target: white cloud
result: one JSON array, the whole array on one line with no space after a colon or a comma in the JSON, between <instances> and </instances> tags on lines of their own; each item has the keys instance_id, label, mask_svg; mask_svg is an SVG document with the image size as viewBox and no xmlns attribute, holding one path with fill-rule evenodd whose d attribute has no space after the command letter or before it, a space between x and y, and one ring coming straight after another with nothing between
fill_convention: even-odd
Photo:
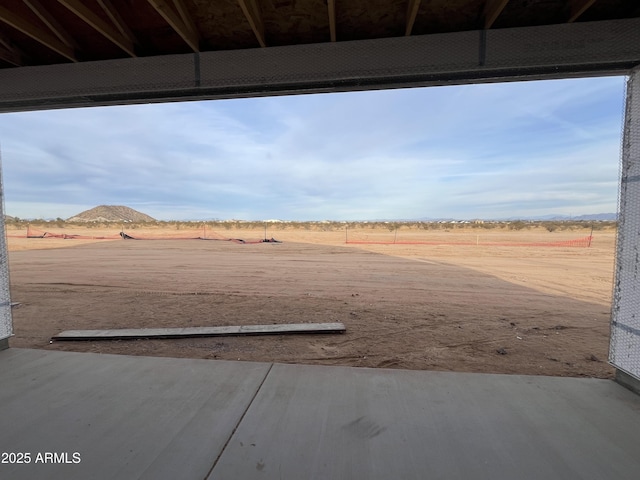
<instances>
[{"instance_id":1,"label":"white cloud","mask_svg":"<svg viewBox=\"0 0 640 480\"><path fill-rule=\"evenodd\" d=\"M516 83L267 98L65 110L0 115L0 135L4 166L7 213L25 217L65 217L99 204L124 204L161 218L228 218L339 219L506 216L615 211L623 90L623 78L591 79Z\"/></svg>"}]
</instances>

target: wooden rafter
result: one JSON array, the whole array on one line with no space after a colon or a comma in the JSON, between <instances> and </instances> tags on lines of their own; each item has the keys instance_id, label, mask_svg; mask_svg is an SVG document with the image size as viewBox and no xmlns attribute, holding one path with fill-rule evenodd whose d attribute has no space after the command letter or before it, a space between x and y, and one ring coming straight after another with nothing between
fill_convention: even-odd
<instances>
[{"instance_id":1,"label":"wooden rafter","mask_svg":"<svg viewBox=\"0 0 640 480\"><path fill-rule=\"evenodd\" d=\"M180 36L190 47L195 52L199 52L199 42L197 32L190 27L187 22L183 21L182 14L175 12L169 1L163 0L147 0L164 19Z\"/></svg>"},{"instance_id":2,"label":"wooden rafter","mask_svg":"<svg viewBox=\"0 0 640 480\"><path fill-rule=\"evenodd\" d=\"M263 22L259 7L255 0L238 0L239 3L261 47L266 47Z\"/></svg>"},{"instance_id":3,"label":"wooden rafter","mask_svg":"<svg viewBox=\"0 0 640 480\"><path fill-rule=\"evenodd\" d=\"M483 16L484 20L484 29L490 29L500 14L507 4L509 0L488 0L485 4L484 12Z\"/></svg>"},{"instance_id":4,"label":"wooden rafter","mask_svg":"<svg viewBox=\"0 0 640 480\"><path fill-rule=\"evenodd\" d=\"M173 0L175 6L185 26L189 29L191 33L197 37L198 30L194 22L185 5L183 0Z\"/></svg>"},{"instance_id":5,"label":"wooden rafter","mask_svg":"<svg viewBox=\"0 0 640 480\"><path fill-rule=\"evenodd\" d=\"M73 62L77 62L78 60L73 49L48 32L30 22L30 21L0 5L0 20L47 47Z\"/></svg>"},{"instance_id":6,"label":"wooden rafter","mask_svg":"<svg viewBox=\"0 0 640 480\"><path fill-rule=\"evenodd\" d=\"M128 26L124 21L119 13L114 7L111 0L97 0L98 3L102 8L105 13L110 19L114 25L124 37L128 39L132 44L136 45L140 44L131 30Z\"/></svg>"},{"instance_id":7,"label":"wooden rafter","mask_svg":"<svg viewBox=\"0 0 640 480\"><path fill-rule=\"evenodd\" d=\"M336 27L336 9L335 0L327 0L328 10L329 24L330 34L330 38L331 42L336 42L337 38Z\"/></svg>"},{"instance_id":8,"label":"wooden rafter","mask_svg":"<svg viewBox=\"0 0 640 480\"><path fill-rule=\"evenodd\" d=\"M0 47L4 47L6 49L11 49L12 47L12 45L10 41L5 37L1 34L0 35Z\"/></svg>"},{"instance_id":9,"label":"wooden rafter","mask_svg":"<svg viewBox=\"0 0 640 480\"><path fill-rule=\"evenodd\" d=\"M0 32L0 47L4 47L4 50L10 53L11 56L15 56L22 66L23 65L28 64L28 60L29 58L27 54L15 44L15 43Z\"/></svg>"},{"instance_id":10,"label":"wooden rafter","mask_svg":"<svg viewBox=\"0 0 640 480\"><path fill-rule=\"evenodd\" d=\"M420 6L421 0L409 0L407 10L407 20L406 25L405 36L410 36L417 16L418 11Z\"/></svg>"},{"instance_id":11,"label":"wooden rafter","mask_svg":"<svg viewBox=\"0 0 640 480\"><path fill-rule=\"evenodd\" d=\"M109 40L131 56L136 57L133 44L130 40L124 37L121 33L98 16L80 0L58 0L59 3L64 6L89 25Z\"/></svg>"},{"instance_id":12,"label":"wooden rafter","mask_svg":"<svg viewBox=\"0 0 640 480\"><path fill-rule=\"evenodd\" d=\"M4 61L11 64L15 66L23 66L24 64L19 55L15 51L7 49L2 45L0 45L0 60Z\"/></svg>"},{"instance_id":13,"label":"wooden rafter","mask_svg":"<svg viewBox=\"0 0 640 480\"><path fill-rule=\"evenodd\" d=\"M589 8L595 3L595 0L571 0L571 9L570 16L567 22L571 23L575 21Z\"/></svg>"},{"instance_id":14,"label":"wooden rafter","mask_svg":"<svg viewBox=\"0 0 640 480\"><path fill-rule=\"evenodd\" d=\"M62 42L75 50L79 50L79 46L75 40L60 24L57 20L42 4L39 0L22 0L40 19L51 31Z\"/></svg>"},{"instance_id":15,"label":"wooden rafter","mask_svg":"<svg viewBox=\"0 0 640 480\"><path fill-rule=\"evenodd\" d=\"M2 60L16 66L22 66L26 63L23 61L24 56L20 50L7 38L0 34L0 60Z\"/></svg>"}]
</instances>

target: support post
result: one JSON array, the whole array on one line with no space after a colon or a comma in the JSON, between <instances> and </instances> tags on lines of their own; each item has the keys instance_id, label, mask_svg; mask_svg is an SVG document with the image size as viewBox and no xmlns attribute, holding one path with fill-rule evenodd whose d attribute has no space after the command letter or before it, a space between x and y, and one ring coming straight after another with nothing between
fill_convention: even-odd
<instances>
[{"instance_id":1,"label":"support post","mask_svg":"<svg viewBox=\"0 0 640 480\"><path fill-rule=\"evenodd\" d=\"M640 270L640 257L637 253L640 249L640 66L631 71L628 79L622 148L622 160L620 186L618 230L615 277L611 324L611 333L609 361L620 373L615 376L618 382L625 384L621 379L634 379L640 382L640 282L638 278Z\"/></svg>"},{"instance_id":2,"label":"support post","mask_svg":"<svg viewBox=\"0 0 640 480\"><path fill-rule=\"evenodd\" d=\"M4 209L4 189L2 179L2 169L1 152L0 154L0 341L5 340L0 346L0 349L8 347L8 338L13 335L13 328L11 308L10 287L8 258L7 243Z\"/></svg>"}]
</instances>

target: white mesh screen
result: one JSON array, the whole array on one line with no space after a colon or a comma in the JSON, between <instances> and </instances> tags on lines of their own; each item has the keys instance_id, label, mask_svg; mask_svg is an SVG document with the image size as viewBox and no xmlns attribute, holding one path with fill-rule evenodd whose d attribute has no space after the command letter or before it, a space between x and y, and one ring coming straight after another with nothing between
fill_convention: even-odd
<instances>
[{"instance_id":1,"label":"white mesh screen","mask_svg":"<svg viewBox=\"0 0 640 480\"><path fill-rule=\"evenodd\" d=\"M2 180L1 163L1 153L0 155L0 339L9 338L12 334L12 323L9 284L9 271L4 212L4 189Z\"/></svg>"},{"instance_id":2,"label":"white mesh screen","mask_svg":"<svg viewBox=\"0 0 640 480\"><path fill-rule=\"evenodd\" d=\"M640 68L636 68L630 76L627 85L627 96L623 137L620 200L617 253L616 274L612 314L610 351L609 360L616 367L640 379Z\"/></svg>"}]
</instances>

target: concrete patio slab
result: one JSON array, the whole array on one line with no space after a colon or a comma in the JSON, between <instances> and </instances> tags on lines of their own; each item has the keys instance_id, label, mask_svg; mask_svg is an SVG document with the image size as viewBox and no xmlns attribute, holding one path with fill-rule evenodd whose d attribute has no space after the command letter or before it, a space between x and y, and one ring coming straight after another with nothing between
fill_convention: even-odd
<instances>
[{"instance_id":1,"label":"concrete patio slab","mask_svg":"<svg viewBox=\"0 0 640 480\"><path fill-rule=\"evenodd\" d=\"M640 398L609 380L365 369L290 365L275 365L211 474L210 479L286 479L293 478L316 479L548 479L637 479L640 468Z\"/></svg>"},{"instance_id":2,"label":"concrete patio slab","mask_svg":"<svg viewBox=\"0 0 640 480\"><path fill-rule=\"evenodd\" d=\"M610 380L394 370L123 356L16 349L0 350L0 454L0 478L5 479L199 479L443 479L636 479L640 466L640 397ZM30 464L17 464L8 454L30 453ZM39 454L46 463L36 462Z\"/></svg>"},{"instance_id":3,"label":"concrete patio slab","mask_svg":"<svg viewBox=\"0 0 640 480\"><path fill-rule=\"evenodd\" d=\"M30 453L30 464L0 463L0 479L42 479L201 479L206 477L269 370L270 364L139 357L11 349L0 351L0 452ZM69 464L36 463L37 454L66 453ZM80 463L73 463L76 451L80 459Z\"/></svg>"}]
</instances>

